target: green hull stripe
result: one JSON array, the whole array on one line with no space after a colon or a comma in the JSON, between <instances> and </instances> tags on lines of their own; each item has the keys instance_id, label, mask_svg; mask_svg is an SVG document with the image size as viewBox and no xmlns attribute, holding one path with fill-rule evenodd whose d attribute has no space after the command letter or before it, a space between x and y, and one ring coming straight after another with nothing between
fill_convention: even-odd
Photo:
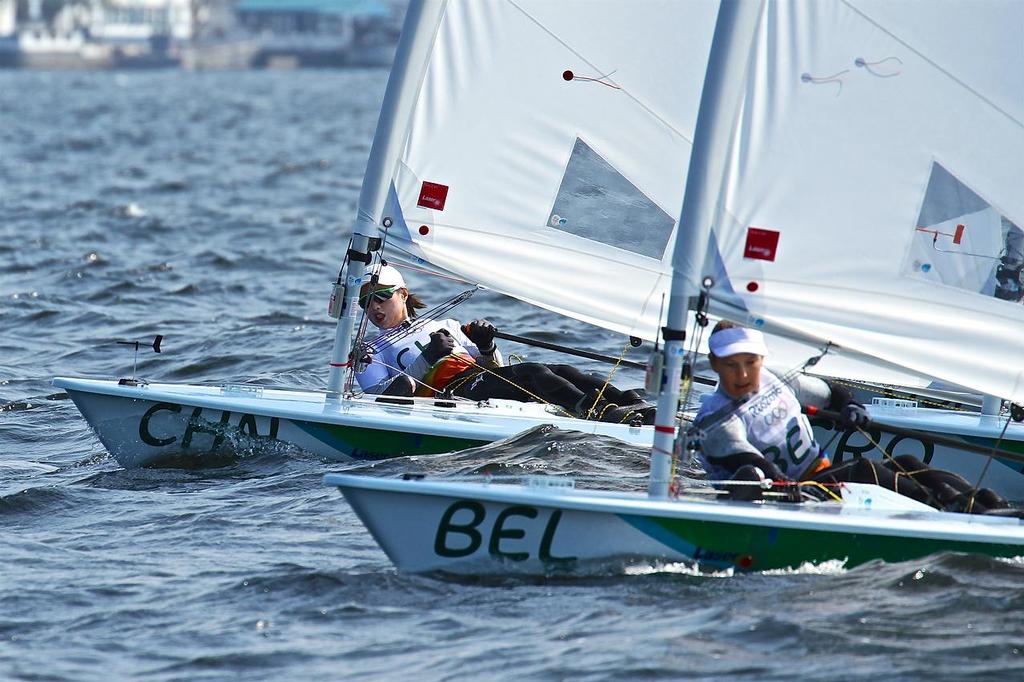
<instances>
[{"instance_id":1,"label":"green hull stripe","mask_svg":"<svg viewBox=\"0 0 1024 682\"><path fill-rule=\"evenodd\" d=\"M407 455L432 454L454 451L484 445L487 441L457 437L439 436L401 432L383 429L375 429L291 420L295 425L306 433L341 453L358 459L375 460Z\"/></svg>"},{"instance_id":2,"label":"green hull stripe","mask_svg":"<svg viewBox=\"0 0 1024 682\"><path fill-rule=\"evenodd\" d=\"M621 515L622 519L631 526L678 552L708 565L756 571L798 566L806 562L816 563L837 559L846 559L846 566L851 567L874 560L896 562L908 560L943 551L951 551L1007 557L1024 555L1024 547L991 543L941 540L775 527L695 520L674 519Z\"/></svg>"},{"instance_id":3,"label":"green hull stripe","mask_svg":"<svg viewBox=\"0 0 1024 682\"><path fill-rule=\"evenodd\" d=\"M998 442L999 449L1009 452L1024 455L1024 441L1008 440L1003 440ZM959 436L967 443L984 447L997 447L997 442L995 439L967 436ZM996 456L996 460L1013 470L1019 472L1024 473L1024 463L1003 459Z\"/></svg>"}]
</instances>

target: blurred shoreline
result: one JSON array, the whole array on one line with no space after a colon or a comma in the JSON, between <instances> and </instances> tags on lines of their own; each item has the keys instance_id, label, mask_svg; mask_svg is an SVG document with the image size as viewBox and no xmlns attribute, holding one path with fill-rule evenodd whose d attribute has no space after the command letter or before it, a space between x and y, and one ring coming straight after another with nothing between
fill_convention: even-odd
<instances>
[{"instance_id":1,"label":"blurred shoreline","mask_svg":"<svg viewBox=\"0 0 1024 682\"><path fill-rule=\"evenodd\" d=\"M408 0L0 0L0 68L31 69L138 69L179 68L189 70L333 68L375 66L390 67Z\"/></svg>"}]
</instances>

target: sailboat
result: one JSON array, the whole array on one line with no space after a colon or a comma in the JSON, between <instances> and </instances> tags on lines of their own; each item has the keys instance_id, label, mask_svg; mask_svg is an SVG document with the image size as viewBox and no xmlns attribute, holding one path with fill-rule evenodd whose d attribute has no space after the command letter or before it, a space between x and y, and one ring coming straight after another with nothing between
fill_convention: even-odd
<instances>
[{"instance_id":1,"label":"sailboat","mask_svg":"<svg viewBox=\"0 0 1024 682\"><path fill-rule=\"evenodd\" d=\"M902 561L942 550L1005 556L1024 555L1024 526L1019 519L942 512L870 485L843 484L838 502L724 502L706 488L676 492L673 463L687 453L687 432L675 422L681 376L695 340L687 334L687 311L695 306L782 336L833 344L908 370L1014 402L1024 398L1023 308L988 279L1006 280L1007 253L981 251L981 243L1008 245L1024 213L1024 198L1018 190L1024 155L1024 101L1019 96L1024 64L1016 32L1024 19L1024 6L1009 3L929 4L850 0L840 3L726 0L719 5L703 87L673 263L662 378L647 494L577 488L571 480L538 476L519 483L381 479L330 473L323 482L338 488L395 564L402 570L489 573L561 571L621 560L684 561L733 570L762 570L839 559L851 566L872 560ZM964 188L953 196L933 191L940 185ZM977 233L970 249L963 247L967 231ZM933 253L916 241L923 235L931 241ZM974 258L992 257L984 268Z\"/></svg>"},{"instance_id":2,"label":"sailboat","mask_svg":"<svg viewBox=\"0 0 1024 682\"><path fill-rule=\"evenodd\" d=\"M659 341L699 100L717 9L717 2L516 2L412 2L386 93L364 180L347 263L335 289L332 309L338 320L327 385L322 391L296 390L237 382L209 385L62 377L53 383L67 391L109 452L126 468L207 459L263 439L286 441L321 456L342 461L450 451L504 438L543 423L638 443L651 443L653 428L580 420L550 405L492 400L482 404L417 398L409 404L383 403L352 390L349 356L361 325L356 296L370 265L382 259L468 282L540 307L647 343ZM958 441L1024 451L1024 428L970 412L944 412L906 401L881 400L870 407L878 423L948 435ZM933 377L833 344L821 358L821 343L781 336L772 341L773 359L790 369L817 359L816 374L925 389ZM1022 463L967 455L911 437L875 434L883 449L908 448L935 465L956 470L1015 499L1024 498ZM872 453L872 444L821 421L818 434L842 458ZM818 91L833 96L832 84L809 84ZM932 221L924 224L939 233L947 228Z\"/></svg>"},{"instance_id":3,"label":"sailboat","mask_svg":"<svg viewBox=\"0 0 1024 682\"><path fill-rule=\"evenodd\" d=\"M551 405L494 400L483 403L426 399L385 403L353 391L349 356L362 312L355 301L370 264L383 256L505 293L625 334L653 341L670 268L667 246L674 237L701 73L710 34L692 46L672 40L674 31L657 20L672 17L670 24L712 25L713 9L703 4L645 3L630 12L622 3L603 7L609 30L599 36L588 29L589 3L469 3L452 5L413 2L409 8L363 182L352 239L331 307L339 321L325 391L294 390L241 383L198 385L151 382L132 377L121 380L58 377L53 385L66 390L108 451L126 468L211 458L237 445L269 439L289 442L324 457L343 461L451 451L495 441L543 424L640 443L649 442L651 428L578 419ZM594 210L613 211L624 224L634 215L654 215L645 243L632 246L633 236L621 230L611 242L593 240ZM520 130L504 129L516 143L484 144L485 122L499 115L521 121ZM502 44L466 43L449 38L473 34L480 20L501 24ZM605 73L586 56L613 50L619 55L616 74ZM578 197L588 191L612 191L620 198L581 206ZM650 68L668 56L689 74L685 79ZM656 146L664 155L643 161L633 146ZM642 30L655 42L638 51L630 38ZM630 160L616 171L601 155ZM605 93L619 93L615 110L609 112ZM547 84L542 92L524 88L540 77ZM555 201L551 215L535 200ZM554 22L562 28L555 33L542 28ZM622 280L639 283L638 288L618 286ZM466 110L463 101L477 102L476 110ZM472 163L446 163L458 157ZM620 35L612 27L631 27Z\"/></svg>"}]
</instances>

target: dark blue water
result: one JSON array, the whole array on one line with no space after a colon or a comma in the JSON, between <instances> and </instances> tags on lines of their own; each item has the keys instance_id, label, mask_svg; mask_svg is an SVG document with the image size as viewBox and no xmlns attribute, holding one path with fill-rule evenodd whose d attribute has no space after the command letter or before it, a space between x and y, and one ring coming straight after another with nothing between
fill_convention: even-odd
<instances>
[{"instance_id":1,"label":"dark blue water","mask_svg":"<svg viewBox=\"0 0 1024 682\"><path fill-rule=\"evenodd\" d=\"M947 554L898 565L872 564L848 571L837 565L775 574L708 577L681 567L638 566L625 575L537 580L446 580L397 574L335 490L320 485L324 472L346 468L287 446L259 449L224 467L124 471L107 455L69 400L48 383L54 375L119 376L131 370L132 352L114 341L165 335L164 354L140 354L138 374L154 381L246 381L322 387L334 328L323 310L342 257L387 74L381 70L209 74L0 72L0 678L14 680L511 679L1004 680L1024 678L1024 564ZM646 455L597 439L539 431L510 442L462 454L352 466L372 473L505 471L618 472L642 486ZM616 356L623 341L491 294L478 294L459 317L489 317L505 330L525 334L541 331ZM457 289L412 276L414 285L437 302ZM616 380L624 386L640 384L637 373L622 369ZM555 356L531 349L530 359L553 360Z\"/></svg>"}]
</instances>

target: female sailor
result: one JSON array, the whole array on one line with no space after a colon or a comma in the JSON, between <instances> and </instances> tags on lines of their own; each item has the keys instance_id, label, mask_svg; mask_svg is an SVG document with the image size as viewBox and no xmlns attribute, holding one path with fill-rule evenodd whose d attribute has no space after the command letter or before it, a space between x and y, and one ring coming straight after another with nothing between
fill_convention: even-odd
<instances>
[{"instance_id":1,"label":"female sailor","mask_svg":"<svg viewBox=\"0 0 1024 682\"><path fill-rule=\"evenodd\" d=\"M364 369L355 375L364 392L377 394L431 396L441 393L477 401L491 398L555 403L574 416L626 423L653 423L654 407L643 403L636 391L622 391L569 365L532 363L521 363L505 366L494 342L495 327L487 320L476 320L463 326L456 320L417 319L417 310L426 306L407 286L402 274L392 265L377 267L375 279L361 287L359 302L366 310L368 320L381 331L370 345L371 351L364 360Z\"/></svg>"},{"instance_id":2,"label":"female sailor","mask_svg":"<svg viewBox=\"0 0 1024 682\"><path fill-rule=\"evenodd\" d=\"M864 407L852 400L849 392L837 384L801 374L788 383L762 366L767 350L762 333L724 321L717 324L709 338L710 364L719 377L718 388L700 408L693 426L700 445L698 452L710 479L746 481L813 481L826 484L848 482L873 483L944 510L980 513L1008 507L1008 503L988 488L977 490L958 474L929 467L911 455L887 456L883 465L861 457L848 463L833 466L814 438L809 420L802 412L801 405L838 411L842 427L849 429L866 427L870 419ZM734 499L759 499L761 486L726 486Z\"/></svg>"}]
</instances>

